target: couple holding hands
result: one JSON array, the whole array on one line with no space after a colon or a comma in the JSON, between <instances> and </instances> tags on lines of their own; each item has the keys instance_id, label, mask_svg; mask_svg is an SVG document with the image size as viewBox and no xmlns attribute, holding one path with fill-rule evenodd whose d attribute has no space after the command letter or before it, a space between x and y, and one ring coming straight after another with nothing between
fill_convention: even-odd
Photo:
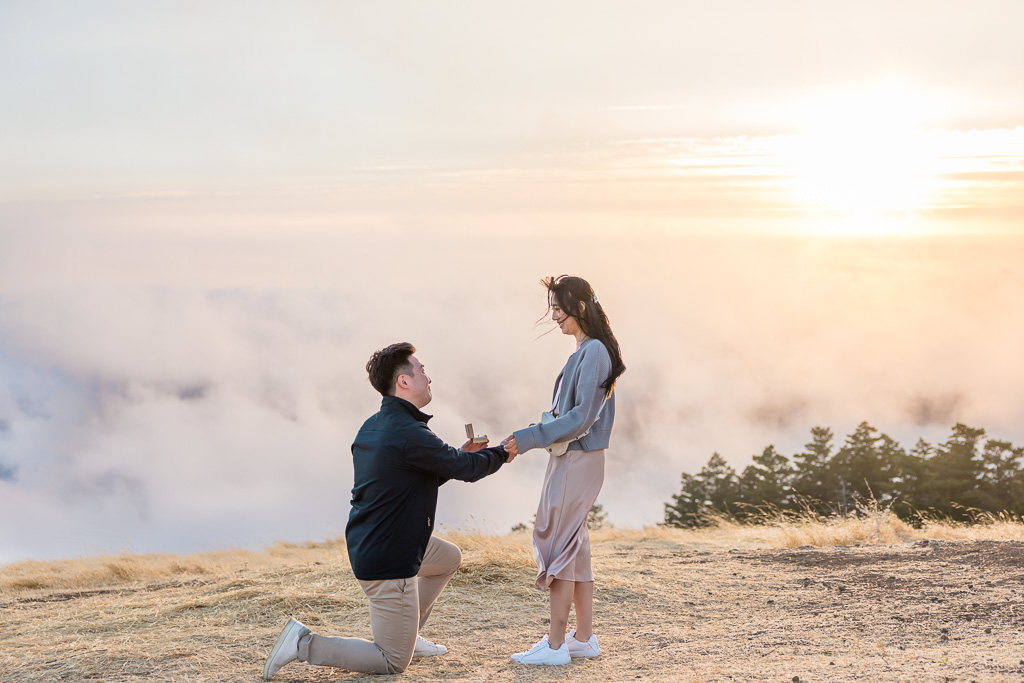
<instances>
[{"instance_id":1,"label":"couple holding hands","mask_svg":"<svg viewBox=\"0 0 1024 683\"><path fill-rule=\"evenodd\" d=\"M573 657L595 657L601 653L593 629L594 582L586 518L604 482L604 452L608 446L615 413L614 385L625 369L608 318L589 284L580 277L564 276L544 279L551 316L564 334L576 338L576 349L557 378L551 410L540 423L516 431L495 448L471 438L460 448L449 447L429 429L423 408L431 401L431 382L410 343L394 344L374 353L366 366L371 384L383 397L381 409L364 423L353 442L354 483L346 539L351 567L369 601L372 640L319 636L293 618L286 623L266 661L262 678L269 680L285 665L294 661L370 673L393 674L403 672L414 657L446 654L447 649L419 635L438 596L461 564L461 550L451 542L433 537L438 487L449 479L476 482L530 449L547 448L550 454L533 534L534 556L538 567L537 588L550 591L550 631L528 650L511 656L516 663L540 665L568 664ZM576 604L576 629L567 633L570 608Z\"/></svg>"}]
</instances>

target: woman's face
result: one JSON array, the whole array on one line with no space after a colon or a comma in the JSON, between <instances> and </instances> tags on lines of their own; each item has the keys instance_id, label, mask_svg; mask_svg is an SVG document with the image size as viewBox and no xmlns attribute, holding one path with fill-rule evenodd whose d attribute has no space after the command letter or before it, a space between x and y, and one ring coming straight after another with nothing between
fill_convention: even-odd
<instances>
[{"instance_id":1,"label":"woman's face","mask_svg":"<svg viewBox=\"0 0 1024 683\"><path fill-rule=\"evenodd\" d=\"M576 336L579 331L579 326L577 320L563 311L553 296L549 298L552 320L558 324L562 333L567 335Z\"/></svg>"}]
</instances>

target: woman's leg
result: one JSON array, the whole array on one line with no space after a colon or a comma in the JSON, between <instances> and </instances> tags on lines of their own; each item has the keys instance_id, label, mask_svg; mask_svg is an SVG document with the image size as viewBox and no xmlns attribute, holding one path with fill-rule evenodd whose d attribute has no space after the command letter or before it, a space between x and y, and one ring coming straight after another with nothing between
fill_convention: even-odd
<instances>
[{"instance_id":1,"label":"woman's leg","mask_svg":"<svg viewBox=\"0 0 1024 683\"><path fill-rule=\"evenodd\" d=\"M548 636L549 646L555 649L560 648L564 641L568 623L569 612L573 602L575 582L555 579L550 586L550 626Z\"/></svg>"},{"instance_id":2,"label":"woman's leg","mask_svg":"<svg viewBox=\"0 0 1024 683\"><path fill-rule=\"evenodd\" d=\"M575 638L580 641L587 642L593 633L593 611L594 581L587 582L574 582L573 602L575 606L576 620Z\"/></svg>"}]
</instances>

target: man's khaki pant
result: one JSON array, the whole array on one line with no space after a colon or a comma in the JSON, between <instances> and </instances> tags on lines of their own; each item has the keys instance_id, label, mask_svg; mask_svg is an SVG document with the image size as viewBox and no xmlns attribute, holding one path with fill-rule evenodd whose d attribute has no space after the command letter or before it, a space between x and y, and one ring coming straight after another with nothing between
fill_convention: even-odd
<instances>
[{"instance_id":1,"label":"man's khaki pant","mask_svg":"<svg viewBox=\"0 0 1024 683\"><path fill-rule=\"evenodd\" d=\"M436 600L461 563L461 551L453 543L431 536L418 575L407 579L368 581L358 582L369 599L372 641L356 638L327 637L309 634L299 640L299 660L315 665L336 667L359 672L390 674L400 673L408 666L412 658L418 633L425 623Z\"/></svg>"}]
</instances>

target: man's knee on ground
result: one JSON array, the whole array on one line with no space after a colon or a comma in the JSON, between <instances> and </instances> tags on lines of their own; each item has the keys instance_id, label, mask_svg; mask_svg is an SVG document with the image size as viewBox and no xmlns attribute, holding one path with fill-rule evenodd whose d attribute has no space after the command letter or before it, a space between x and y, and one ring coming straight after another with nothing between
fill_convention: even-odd
<instances>
[{"instance_id":1,"label":"man's knee on ground","mask_svg":"<svg viewBox=\"0 0 1024 683\"><path fill-rule=\"evenodd\" d=\"M385 655L388 670L384 673L391 674L399 674L404 672L410 664L412 660L412 653L409 653L409 655L400 659L398 658Z\"/></svg>"}]
</instances>

